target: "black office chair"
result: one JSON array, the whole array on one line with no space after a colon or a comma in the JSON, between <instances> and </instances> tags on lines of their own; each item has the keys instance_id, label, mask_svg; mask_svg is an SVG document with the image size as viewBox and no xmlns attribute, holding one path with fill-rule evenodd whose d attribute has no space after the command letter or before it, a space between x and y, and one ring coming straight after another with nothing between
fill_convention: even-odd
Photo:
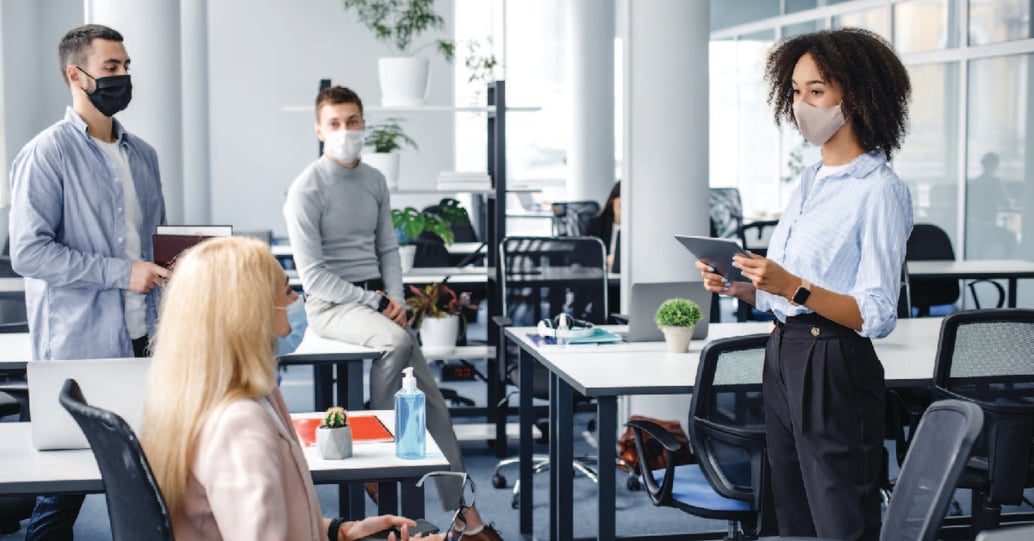
<instances>
[{"instance_id":1,"label":"black office chair","mask_svg":"<svg viewBox=\"0 0 1034 541\"><path fill-rule=\"evenodd\" d=\"M1024 500L1023 490L1034 486L1034 310L1013 309L960 311L945 318L942 324L933 381L933 392L936 397L964 400L978 405L985 414L985 428L962 475L960 486L972 489L973 534L999 526L1002 504L1021 504Z\"/></svg>"},{"instance_id":2,"label":"black office chair","mask_svg":"<svg viewBox=\"0 0 1034 541\"><path fill-rule=\"evenodd\" d=\"M60 402L80 426L88 440L101 472L114 540L173 540L172 529L168 508L158 486L148 462L133 431L123 419L112 412L88 405L76 381L68 378L64 384L59 398Z\"/></svg>"},{"instance_id":3,"label":"black office chair","mask_svg":"<svg viewBox=\"0 0 1034 541\"><path fill-rule=\"evenodd\" d=\"M27 333L28 329L26 305L24 292L0 292L0 334L13 333ZM24 369L16 369L14 370L0 370L0 393L4 393L18 402L19 409L18 413L20 422L26 422L30 420L30 414L27 383Z\"/></svg>"},{"instance_id":4,"label":"black office chair","mask_svg":"<svg viewBox=\"0 0 1034 541\"><path fill-rule=\"evenodd\" d=\"M664 471L644 471L642 476L653 505L674 507L692 515L728 521L727 541L754 537L757 533L768 481L764 411L761 384L768 333L712 341L702 351L690 408L689 436L698 464L674 466L674 455L682 446L660 426L650 421L637 420L626 424L633 428L640 464L646 463L643 441L644 432L656 439L664 449L667 466Z\"/></svg>"},{"instance_id":5,"label":"black office chair","mask_svg":"<svg viewBox=\"0 0 1034 541\"><path fill-rule=\"evenodd\" d=\"M602 241L595 237L507 237L501 242L499 251L502 268L503 313L511 324L515 317L523 318L518 325L534 325L540 319L553 316L571 305L568 300L578 292L591 298L590 305L584 312L586 319L597 324L607 323L607 279L605 250ZM549 400L549 372L537 364L533 373L533 395L537 398ZM596 457L576 457L572 467L597 482ZM504 488L508 483L500 471L506 466L519 463L519 457L509 457L498 462L493 475L493 485L497 488ZM502 352L506 361L504 371L510 383L516 385L514 374L517 363L511 363L509 352ZM533 469L536 473L549 469L548 455L535 455ZM514 484L512 506L517 507L520 488L519 481ZM576 394L576 401L586 401L585 397ZM508 395L501 406L508 402Z\"/></svg>"},{"instance_id":6,"label":"black office chair","mask_svg":"<svg viewBox=\"0 0 1034 541\"><path fill-rule=\"evenodd\" d=\"M741 197L738 188L710 188L709 192L710 210L710 236L722 238L738 239L743 225L743 207Z\"/></svg>"},{"instance_id":7,"label":"black office chair","mask_svg":"<svg viewBox=\"0 0 1034 541\"><path fill-rule=\"evenodd\" d=\"M954 260L955 256L951 241L946 232L938 226L931 224L915 224L907 242L906 253L906 261L917 261ZM916 277L911 280L911 305L918 310L919 317L931 315L931 306L953 305L959 300L960 292L958 281L951 278L928 278ZM997 308L1001 308L1005 301L1005 290L999 283L989 280L975 280L968 283L975 305L980 308L979 300L977 296L976 285L980 283L991 284L998 292Z\"/></svg>"},{"instance_id":8,"label":"black office chair","mask_svg":"<svg viewBox=\"0 0 1034 541\"><path fill-rule=\"evenodd\" d=\"M570 201L552 203L551 208L553 214L552 219L552 237L574 237L587 235L589 231L589 223L592 217L597 216L601 210L598 203L594 201Z\"/></svg>"},{"instance_id":9,"label":"black office chair","mask_svg":"<svg viewBox=\"0 0 1034 541\"><path fill-rule=\"evenodd\" d=\"M984 415L980 408L971 403L955 400L942 400L931 405L924 414L899 476L897 485L883 519L879 541L936 541L947 507L967 459L984 423ZM821 538L775 537L771 541L821 541Z\"/></svg>"}]
</instances>

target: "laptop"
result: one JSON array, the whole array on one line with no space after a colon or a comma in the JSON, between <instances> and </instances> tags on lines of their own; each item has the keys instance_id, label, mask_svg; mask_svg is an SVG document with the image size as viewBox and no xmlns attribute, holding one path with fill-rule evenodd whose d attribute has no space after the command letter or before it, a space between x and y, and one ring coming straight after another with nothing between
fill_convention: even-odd
<instances>
[{"instance_id":1,"label":"laptop","mask_svg":"<svg viewBox=\"0 0 1034 541\"><path fill-rule=\"evenodd\" d=\"M658 283L633 283L630 294L629 331L622 336L629 342L663 340L663 333L657 326L654 318L657 310L664 301L673 298L684 298L692 301L699 306L702 314L701 320L694 326L692 339L697 340L706 338L708 329L712 293L706 290L702 282L662 282Z\"/></svg>"},{"instance_id":2,"label":"laptop","mask_svg":"<svg viewBox=\"0 0 1034 541\"><path fill-rule=\"evenodd\" d=\"M26 363L31 417L31 434L33 446L38 450L77 449L89 448L89 444L79 426L59 402L59 395L66 378L76 379L89 405L112 411L120 416L138 433L141 425L148 374L151 362L150 358L120 358L113 359L57 360L30 361Z\"/></svg>"}]
</instances>

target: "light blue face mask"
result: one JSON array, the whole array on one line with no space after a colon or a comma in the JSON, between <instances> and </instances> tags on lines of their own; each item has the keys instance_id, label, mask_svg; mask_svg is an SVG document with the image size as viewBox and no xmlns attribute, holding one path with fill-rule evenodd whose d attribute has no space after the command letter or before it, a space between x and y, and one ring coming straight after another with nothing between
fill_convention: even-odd
<instances>
[{"instance_id":1,"label":"light blue face mask","mask_svg":"<svg viewBox=\"0 0 1034 541\"><path fill-rule=\"evenodd\" d=\"M286 307L287 316L291 329L289 336L277 338L278 352L281 356L287 354L294 352L300 344L307 328L307 319L305 308L304 295L300 293L298 298Z\"/></svg>"}]
</instances>

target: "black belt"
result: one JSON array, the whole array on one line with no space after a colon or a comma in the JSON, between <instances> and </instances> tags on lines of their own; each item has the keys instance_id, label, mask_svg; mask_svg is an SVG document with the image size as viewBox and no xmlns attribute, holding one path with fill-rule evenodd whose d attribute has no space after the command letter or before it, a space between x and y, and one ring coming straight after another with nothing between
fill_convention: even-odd
<instances>
[{"instance_id":1,"label":"black belt","mask_svg":"<svg viewBox=\"0 0 1034 541\"><path fill-rule=\"evenodd\" d=\"M351 282L354 286L370 291L385 291L386 289L383 280L380 278L374 278L370 279Z\"/></svg>"}]
</instances>

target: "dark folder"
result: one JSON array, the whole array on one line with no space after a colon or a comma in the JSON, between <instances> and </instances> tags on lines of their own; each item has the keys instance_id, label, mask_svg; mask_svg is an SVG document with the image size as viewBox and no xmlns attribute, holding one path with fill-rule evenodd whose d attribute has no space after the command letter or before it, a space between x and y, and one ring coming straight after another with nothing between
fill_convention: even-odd
<instances>
[{"instance_id":1,"label":"dark folder","mask_svg":"<svg viewBox=\"0 0 1034 541\"><path fill-rule=\"evenodd\" d=\"M154 253L154 263L170 269L178 256L187 249L205 240L213 237L209 236L195 235L180 235L162 234L154 233L152 237Z\"/></svg>"}]
</instances>

